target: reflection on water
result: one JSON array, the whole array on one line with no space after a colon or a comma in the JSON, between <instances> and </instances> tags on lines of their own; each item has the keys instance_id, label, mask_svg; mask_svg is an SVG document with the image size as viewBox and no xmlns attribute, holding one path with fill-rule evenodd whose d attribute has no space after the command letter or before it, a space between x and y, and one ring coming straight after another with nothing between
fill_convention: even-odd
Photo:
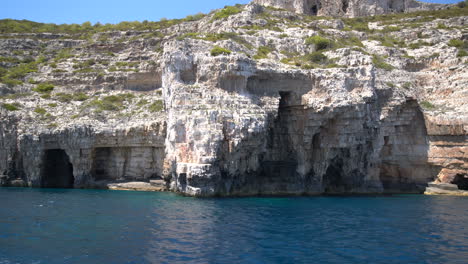
<instances>
[{"instance_id":1,"label":"reflection on water","mask_svg":"<svg viewBox=\"0 0 468 264\"><path fill-rule=\"evenodd\" d=\"M145 193L84 190L54 190L0 189L0 263L217 263L465 263L468 258L468 231L465 227L468 222L468 199L460 197L430 197L420 196L279 198L202 199L187 198L165 193Z\"/></svg>"}]
</instances>

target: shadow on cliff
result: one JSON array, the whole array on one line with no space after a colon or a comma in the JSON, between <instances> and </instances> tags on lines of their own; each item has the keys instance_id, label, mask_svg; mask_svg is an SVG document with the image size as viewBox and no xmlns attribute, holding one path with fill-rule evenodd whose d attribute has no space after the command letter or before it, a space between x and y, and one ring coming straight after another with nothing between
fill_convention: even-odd
<instances>
[{"instance_id":1,"label":"shadow on cliff","mask_svg":"<svg viewBox=\"0 0 468 264\"><path fill-rule=\"evenodd\" d=\"M423 115L416 100L410 99L398 105L390 105L393 90L379 90L376 101L360 105L354 105L330 112L318 113L304 107L298 100L303 94L304 89L292 90L283 82L278 86L274 86L275 79L269 80L256 77L252 81L261 88L259 94L266 94L267 87L276 87L268 92L270 96L275 93L280 99L277 115L268 115L268 125L263 132L253 135L237 144L232 150L227 137L220 151L220 160L218 165L221 169L221 178L215 188L222 195L283 195L328 194L401 193L423 193L428 183L434 180L441 169L428 164L429 141ZM252 155L257 157L258 168L239 173L229 167L229 163L246 164L252 161ZM252 137L265 142L261 150L252 148ZM314 124L321 119L316 115L324 115L321 124ZM255 86L247 84L247 90Z\"/></svg>"}]
</instances>

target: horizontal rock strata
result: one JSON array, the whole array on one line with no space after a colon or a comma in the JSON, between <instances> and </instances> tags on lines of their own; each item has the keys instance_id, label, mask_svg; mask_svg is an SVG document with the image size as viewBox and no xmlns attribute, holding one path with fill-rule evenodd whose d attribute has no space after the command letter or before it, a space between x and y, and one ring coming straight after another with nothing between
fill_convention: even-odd
<instances>
[{"instance_id":1,"label":"horizontal rock strata","mask_svg":"<svg viewBox=\"0 0 468 264\"><path fill-rule=\"evenodd\" d=\"M215 12L198 20L181 22L158 29L118 31L93 33L90 39L76 39L70 34L22 33L1 34L0 46L1 67L8 71L22 65L38 67L20 78L21 83L12 84L5 81L0 86L0 185L54 188L105 188L121 190L168 190L194 196L207 196L423 193L430 182L428 193L439 193L443 190L461 193L468 183L468 74L466 50L468 16L449 10L437 12L451 12L448 18L408 16L390 20L380 16L371 21L328 19L263 7L257 3L309 14L311 1L259 1L248 5L234 7L238 11L224 17ZM358 1L349 1L346 12L341 1L338 9L331 8L336 2L321 2L317 15L356 16L407 11L412 2L397 2L390 8L388 2L374 2L365 5Z\"/></svg>"}]
</instances>

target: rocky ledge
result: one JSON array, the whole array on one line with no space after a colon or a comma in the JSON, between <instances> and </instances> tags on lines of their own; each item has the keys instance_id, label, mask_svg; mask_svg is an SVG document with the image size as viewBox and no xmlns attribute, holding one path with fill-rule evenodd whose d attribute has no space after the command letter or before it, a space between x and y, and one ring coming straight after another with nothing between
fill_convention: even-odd
<instances>
[{"instance_id":1,"label":"rocky ledge","mask_svg":"<svg viewBox=\"0 0 468 264\"><path fill-rule=\"evenodd\" d=\"M286 8L259 5L255 2L244 6L239 5L174 21L133 23L127 22L112 26L105 25L57 26L49 29L49 25L8 20L0 22L0 176L0 185L54 188L102 188L130 190L168 190L194 196L351 194L362 193L425 193L437 193L442 189L457 193L468 189L468 8L452 6L443 10L354 18L326 18Z\"/></svg>"}]
</instances>

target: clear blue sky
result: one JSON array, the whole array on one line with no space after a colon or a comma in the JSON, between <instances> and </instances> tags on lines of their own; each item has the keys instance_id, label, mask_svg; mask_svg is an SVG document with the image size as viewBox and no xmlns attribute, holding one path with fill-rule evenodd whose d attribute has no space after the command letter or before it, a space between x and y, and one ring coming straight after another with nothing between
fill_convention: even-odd
<instances>
[{"instance_id":1,"label":"clear blue sky","mask_svg":"<svg viewBox=\"0 0 468 264\"><path fill-rule=\"evenodd\" d=\"M40 22L45 22L61 24L64 23L82 23L86 21L106 23L117 23L123 21L141 21L146 20L153 21L157 21L163 18L182 18L190 14L194 14L200 12L207 13L213 9L221 8L226 5L243 4L250 2L250 0L0 0L1 5L0 14L0 19L8 18L17 19L25 19ZM462 0L427 0L427 2L450 3L455 3Z\"/></svg>"}]
</instances>

